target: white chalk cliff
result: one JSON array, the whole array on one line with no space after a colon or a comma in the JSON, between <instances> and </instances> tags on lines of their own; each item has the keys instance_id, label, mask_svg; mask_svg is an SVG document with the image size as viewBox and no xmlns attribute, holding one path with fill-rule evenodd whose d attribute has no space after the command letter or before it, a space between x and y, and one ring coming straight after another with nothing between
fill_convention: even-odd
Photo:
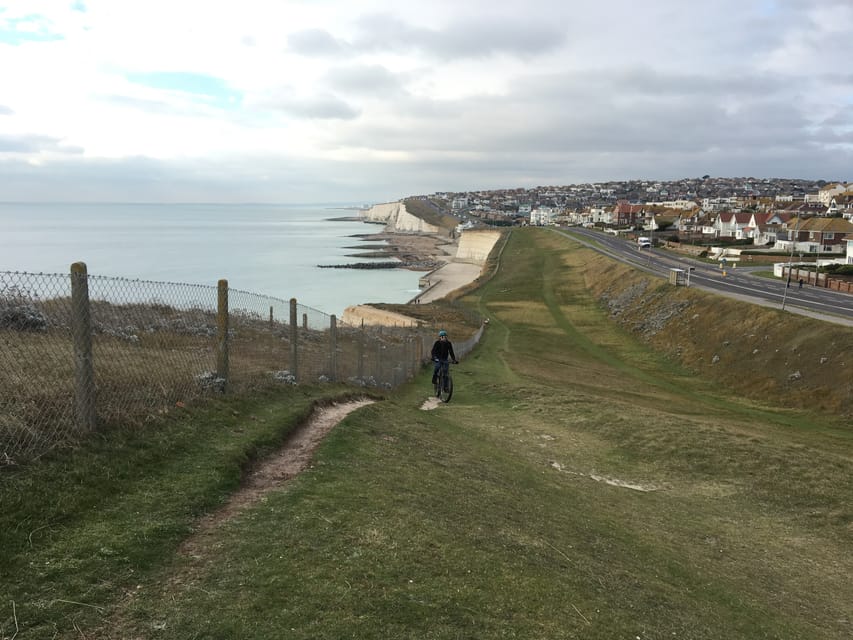
<instances>
[{"instance_id":1,"label":"white chalk cliff","mask_svg":"<svg viewBox=\"0 0 853 640\"><path fill-rule=\"evenodd\" d=\"M403 202L394 202L375 205L361 214L368 222L386 222L386 229L391 232L432 233L438 233L442 231L438 226L430 224L408 212Z\"/></svg>"}]
</instances>

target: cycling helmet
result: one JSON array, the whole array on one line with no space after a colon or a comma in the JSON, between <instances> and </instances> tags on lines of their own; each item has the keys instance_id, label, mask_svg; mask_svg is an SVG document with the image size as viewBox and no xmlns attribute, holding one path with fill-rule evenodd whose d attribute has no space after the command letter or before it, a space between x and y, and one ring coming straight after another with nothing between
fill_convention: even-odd
<instances>
[{"instance_id":1,"label":"cycling helmet","mask_svg":"<svg viewBox=\"0 0 853 640\"><path fill-rule=\"evenodd\" d=\"M446 331L442 329L438 333L439 337L444 336L446 337L448 335Z\"/></svg>"}]
</instances>

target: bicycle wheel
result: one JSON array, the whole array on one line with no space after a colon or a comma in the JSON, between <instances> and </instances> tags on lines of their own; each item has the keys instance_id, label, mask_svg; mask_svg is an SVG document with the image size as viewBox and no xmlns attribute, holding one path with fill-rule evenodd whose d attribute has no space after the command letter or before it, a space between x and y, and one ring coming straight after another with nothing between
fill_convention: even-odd
<instances>
[{"instance_id":1,"label":"bicycle wheel","mask_svg":"<svg viewBox=\"0 0 853 640\"><path fill-rule=\"evenodd\" d=\"M445 377L444 384L439 393L438 396L445 403L449 402L453 394L453 382L452 378L448 373ZM440 379L440 383L442 382Z\"/></svg>"}]
</instances>

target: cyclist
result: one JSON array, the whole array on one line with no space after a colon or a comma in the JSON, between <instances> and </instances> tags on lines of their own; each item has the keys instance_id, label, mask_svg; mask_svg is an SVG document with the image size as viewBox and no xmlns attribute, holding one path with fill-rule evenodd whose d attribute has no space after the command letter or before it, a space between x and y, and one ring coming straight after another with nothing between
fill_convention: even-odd
<instances>
[{"instance_id":1,"label":"cyclist","mask_svg":"<svg viewBox=\"0 0 853 640\"><path fill-rule=\"evenodd\" d=\"M449 359L454 364L458 364L453 348L452 344L448 337L447 331L443 329L438 332L438 338L432 347L431 356L435 364L432 380L434 386L437 382L439 370L442 366L447 368Z\"/></svg>"}]
</instances>

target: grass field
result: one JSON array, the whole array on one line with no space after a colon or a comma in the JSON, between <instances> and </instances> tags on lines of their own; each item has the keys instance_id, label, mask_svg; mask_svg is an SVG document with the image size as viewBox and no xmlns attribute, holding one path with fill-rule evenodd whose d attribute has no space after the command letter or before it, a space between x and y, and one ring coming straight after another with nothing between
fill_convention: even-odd
<instances>
[{"instance_id":1,"label":"grass field","mask_svg":"<svg viewBox=\"0 0 853 640\"><path fill-rule=\"evenodd\" d=\"M457 388L451 403L426 411L429 373L378 402L350 414L323 442L310 469L197 541L190 555L177 552L198 517L217 508L239 484L241 470L276 446L319 397L346 394L342 388L289 388L279 394L227 400L204 410L190 411L161 428L106 435L74 454L1 475L0 638L377 638L790 639L845 639L853 636L853 449L848 416L833 410L795 408L777 400L788 390L766 385L767 400L720 381L718 372L689 364L699 355L672 329L669 337L637 330L637 316L615 323L599 300L614 278L630 286L634 277L555 234L532 229L512 232L495 277L461 301L491 319L480 347L453 370ZM824 326L825 338L845 350L850 330ZM687 314L699 314L709 297L697 294ZM645 295L663 297L652 283ZM732 359L728 371L744 376Z\"/></svg>"}]
</instances>

